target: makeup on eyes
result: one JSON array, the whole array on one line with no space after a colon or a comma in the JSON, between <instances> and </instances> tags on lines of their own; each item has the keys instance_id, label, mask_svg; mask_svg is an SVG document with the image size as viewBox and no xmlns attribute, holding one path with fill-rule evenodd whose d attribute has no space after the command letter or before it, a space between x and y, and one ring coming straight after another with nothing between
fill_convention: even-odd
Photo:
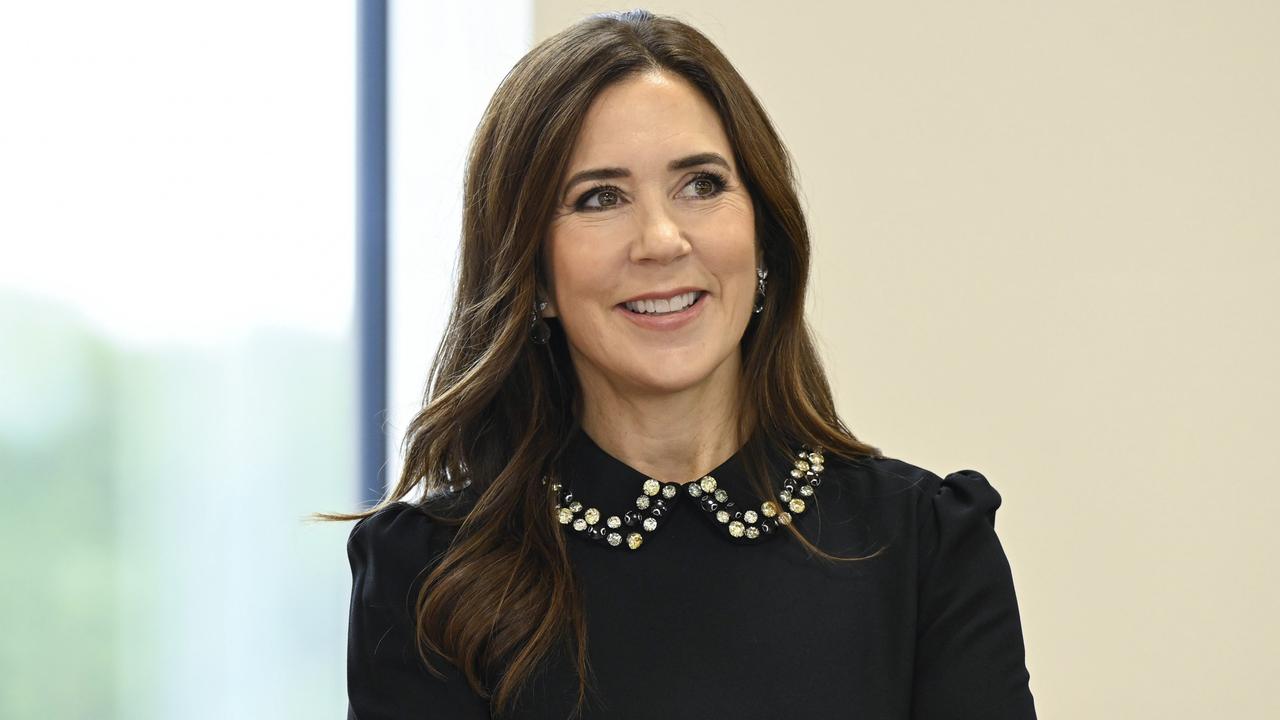
<instances>
[{"instance_id":1,"label":"makeup on eyes","mask_svg":"<svg viewBox=\"0 0 1280 720\"><path fill-rule=\"evenodd\" d=\"M700 199L713 198L724 192L728 185L727 177L720 173L712 170L704 170L698 172L685 186L699 180L707 180L713 183L714 188L711 194L695 196ZM599 184L583 192L573 204L575 210L597 211L616 206L598 207L587 207L585 203L592 197L607 190L621 195L621 190L614 185L606 184Z\"/></svg>"},{"instance_id":2,"label":"makeup on eyes","mask_svg":"<svg viewBox=\"0 0 1280 720\"><path fill-rule=\"evenodd\" d=\"M606 180L631 177L631 172L627 168L619 167L604 167L581 171L575 174L566 182L562 196L567 200L570 190L580 182L595 180ZM725 171L731 171L731 166L724 156L715 152L701 152L673 160L667 165L667 170L672 172L680 170L684 170L704 165L715 165L721 167Z\"/></svg>"}]
</instances>

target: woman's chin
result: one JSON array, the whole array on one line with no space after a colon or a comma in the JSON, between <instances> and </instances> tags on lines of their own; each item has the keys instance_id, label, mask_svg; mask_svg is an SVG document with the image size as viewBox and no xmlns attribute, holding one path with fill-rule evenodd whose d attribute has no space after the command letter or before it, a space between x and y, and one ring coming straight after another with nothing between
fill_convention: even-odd
<instances>
[{"instance_id":1,"label":"woman's chin","mask_svg":"<svg viewBox=\"0 0 1280 720\"><path fill-rule=\"evenodd\" d=\"M685 357L673 357L665 359L655 358L651 367L632 369L633 384L652 394L668 394L680 392L702 385L710 384L714 381L716 364L703 359L696 360Z\"/></svg>"}]
</instances>

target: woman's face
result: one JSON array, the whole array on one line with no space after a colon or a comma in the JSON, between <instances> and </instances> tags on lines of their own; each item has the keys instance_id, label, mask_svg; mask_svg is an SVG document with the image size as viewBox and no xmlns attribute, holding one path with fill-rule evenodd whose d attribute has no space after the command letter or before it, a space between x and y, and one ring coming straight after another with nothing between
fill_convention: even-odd
<instances>
[{"instance_id":1,"label":"woman's face","mask_svg":"<svg viewBox=\"0 0 1280 720\"><path fill-rule=\"evenodd\" d=\"M677 75L647 73L613 84L598 95L589 108L559 189L560 201L543 249L549 284L547 316L559 316L579 378L590 387L608 386L613 392L650 394L676 392L715 379L737 381L739 344L752 315L758 259L752 201L739 176L731 147L715 110L692 85ZM627 302L647 298L641 307Z\"/></svg>"}]
</instances>

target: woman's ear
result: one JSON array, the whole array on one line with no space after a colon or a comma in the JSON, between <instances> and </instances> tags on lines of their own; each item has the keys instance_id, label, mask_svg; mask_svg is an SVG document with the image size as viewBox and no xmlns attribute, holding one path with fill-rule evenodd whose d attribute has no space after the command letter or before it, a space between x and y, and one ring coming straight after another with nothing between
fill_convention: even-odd
<instances>
[{"instance_id":1,"label":"woman's ear","mask_svg":"<svg viewBox=\"0 0 1280 720\"><path fill-rule=\"evenodd\" d=\"M547 303L540 314L543 318L559 316L554 301L551 297L550 294L540 287L536 290L538 299Z\"/></svg>"},{"instance_id":2,"label":"woman's ear","mask_svg":"<svg viewBox=\"0 0 1280 720\"><path fill-rule=\"evenodd\" d=\"M550 259L547 253L548 246L545 238L539 245L539 260L534 269L536 299L541 303L545 300L546 304L541 313L541 317L558 317L558 311L554 299L553 285L555 280L550 271Z\"/></svg>"}]
</instances>

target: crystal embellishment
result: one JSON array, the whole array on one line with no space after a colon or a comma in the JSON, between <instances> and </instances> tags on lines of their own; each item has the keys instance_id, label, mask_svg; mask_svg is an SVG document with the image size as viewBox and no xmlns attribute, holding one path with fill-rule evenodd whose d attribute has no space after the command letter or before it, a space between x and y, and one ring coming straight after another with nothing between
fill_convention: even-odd
<instances>
[{"instance_id":1,"label":"crystal embellishment","mask_svg":"<svg viewBox=\"0 0 1280 720\"><path fill-rule=\"evenodd\" d=\"M726 536L737 543L750 543L776 536L778 527L789 525L808 508L805 497L812 501L824 470L824 458L820 450L805 448L793 455L793 466L782 479L775 498L761 502L758 509L737 507L726 488L719 487L715 478L709 475L683 485L646 478L641 485L641 494L635 498L635 509L605 517L597 507L587 507L573 496L572 490L555 483L550 486L557 498L554 515L559 524L572 526L582 538L610 546L637 550L643 545L647 535L657 531L662 525L661 519L670 513L684 493L700 501L696 504Z\"/></svg>"}]
</instances>

